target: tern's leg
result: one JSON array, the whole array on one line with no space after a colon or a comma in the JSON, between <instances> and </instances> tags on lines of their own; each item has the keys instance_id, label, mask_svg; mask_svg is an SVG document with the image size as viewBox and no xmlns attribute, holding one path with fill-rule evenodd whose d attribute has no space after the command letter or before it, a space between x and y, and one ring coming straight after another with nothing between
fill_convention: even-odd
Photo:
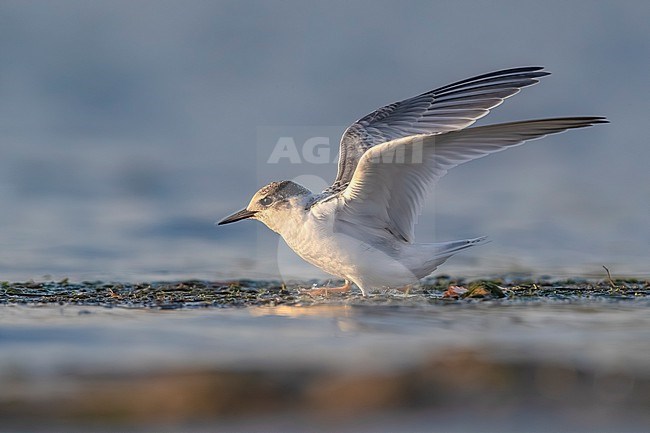
<instances>
[{"instance_id":1,"label":"tern's leg","mask_svg":"<svg viewBox=\"0 0 650 433\"><path fill-rule=\"evenodd\" d=\"M340 287L334 287L328 288L328 287L309 289L304 289L300 291L303 294L307 294L311 296L325 295L326 297L330 293L345 293L351 290L351 284L349 280L345 280L345 284Z\"/></svg>"},{"instance_id":2,"label":"tern's leg","mask_svg":"<svg viewBox=\"0 0 650 433\"><path fill-rule=\"evenodd\" d=\"M412 285L408 285L395 289L403 293L405 297L408 296L412 287Z\"/></svg>"}]
</instances>

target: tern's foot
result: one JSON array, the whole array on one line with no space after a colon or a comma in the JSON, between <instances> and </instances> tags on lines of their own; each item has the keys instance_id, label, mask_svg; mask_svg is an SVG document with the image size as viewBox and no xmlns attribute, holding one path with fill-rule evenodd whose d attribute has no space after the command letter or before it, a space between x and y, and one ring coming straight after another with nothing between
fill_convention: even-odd
<instances>
[{"instance_id":1,"label":"tern's foot","mask_svg":"<svg viewBox=\"0 0 650 433\"><path fill-rule=\"evenodd\" d=\"M331 293L345 293L350 291L351 287L351 283L347 280L345 280L345 285L338 287L328 287L308 289L301 289L300 292L302 294L307 294L311 296L318 296L322 295L327 296Z\"/></svg>"},{"instance_id":2,"label":"tern's foot","mask_svg":"<svg viewBox=\"0 0 650 433\"><path fill-rule=\"evenodd\" d=\"M401 287L395 289L403 293L403 295L407 298L410 293L410 291L412 287L412 285L408 285Z\"/></svg>"}]
</instances>

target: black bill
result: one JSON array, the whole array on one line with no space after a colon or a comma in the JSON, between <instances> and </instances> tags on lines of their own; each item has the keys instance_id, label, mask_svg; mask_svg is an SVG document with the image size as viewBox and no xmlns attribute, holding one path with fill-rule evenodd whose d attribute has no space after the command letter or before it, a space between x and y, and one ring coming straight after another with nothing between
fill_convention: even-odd
<instances>
[{"instance_id":1,"label":"black bill","mask_svg":"<svg viewBox=\"0 0 650 433\"><path fill-rule=\"evenodd\" d=\"M223 219L216 224L218 225L222 225L231 223L252 217L256 214L256 211L250 211L246 209L244 209L231 215Z\"/></svg>"}]
</instances>

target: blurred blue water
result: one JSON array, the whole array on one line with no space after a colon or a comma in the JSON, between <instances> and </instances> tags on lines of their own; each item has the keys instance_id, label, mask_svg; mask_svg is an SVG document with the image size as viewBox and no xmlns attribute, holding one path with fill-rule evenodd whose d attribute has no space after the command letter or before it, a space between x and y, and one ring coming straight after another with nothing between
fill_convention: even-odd
<instances>
[{"instance_id":1,"label":"blurred blue water","mask_svg":"<svg viewBox=\"0 0 650 433\"><path fill-rule=\"evenodd\" d=\"M399 296L349 299L342 304L334 300L319 305L236 308L191 308L165 310L66 305L39 306L1 305L0 309L0 405L5 411L1 431L159 431L164 424L167 431L431 431L433 425L440 431L549 432L641 432L648 425L647 386L650 331L647 299L562 301L542 298L530 302L430 304L424 298ZM187 409L188 392L200 402L203 398L234 403L241 410ZM131 401L157 401L154 396L185 396L182 405L160 403L144 409ZM106 417L106 409L125 403L130 407L117 418ZM252 399L249 391L258 389L264 405L248 407ZM336 405L317 398L329 389L336 391ZM231 380L217 380L221 373L230 374ZM180 420L190 424L189 428L174 426ZM428 394L413 382L431 388ZM351 412L336 411L342 403ZM378 400L364 396L384 395ZM242 380L238 374L252 372ZM37 418L23 413L39 413Z\"/></svg>"},{"instance_id":2,"label":"blurred blue water","mask_svg":"<svg viewBox=\"0 0 650 433\"><path fill-rule=\"evenodd\" d=\"M650 4L639 1L593 3L586 1L537 3L516 1L393 4L389 2L330 2L320 5L297 2L45 1L5 1L0 4L0 244L0 279L55 277L127 279L199 277L210 278L296 276L324 276L285 252L273 233L251 222L216 228L212 222L245 205L261 184L280 178L314 175L316 180L331 181L336 170L333 163L268 164L268 159L280 136L292 136L300 149L308 135L329 137L333 157L339 135L349 123L377 107L471 75L505 67L545 64L554 75L505 103L481 123L560 115L607 115L613 124L548 138L453 170L440 184L420 220L417 236L426 241L489 234L493 243L451 261L443 270L474 274L516 271L556 274L599 273L603 264L619 274L648 275L647 261L650 250L650 204L646 118L650 108L648 76L650 69Z\"/></svg>"}]
</instances>

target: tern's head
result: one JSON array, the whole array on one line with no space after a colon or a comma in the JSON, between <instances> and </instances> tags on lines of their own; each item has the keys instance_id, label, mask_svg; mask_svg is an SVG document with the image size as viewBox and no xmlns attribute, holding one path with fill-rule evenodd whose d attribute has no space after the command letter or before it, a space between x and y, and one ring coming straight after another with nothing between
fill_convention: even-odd
<instances>
[{"instance_id":1,"label":"tern's head","mask_svg":"<svg viewBox=\"0 0 650 433\"><path fill-rule=\"evenodd\" d=\"M290 211L296 209L304 209L304 205L312 192L298 184L291 181L281 181L279 182L273 182L263 187L257 191L246 208L227 217L220 221L218 225L226 224L249 218L257 219L265 224L273 230L278 231L279 226L286 220Z\"/></svg>"}]
</instances>

